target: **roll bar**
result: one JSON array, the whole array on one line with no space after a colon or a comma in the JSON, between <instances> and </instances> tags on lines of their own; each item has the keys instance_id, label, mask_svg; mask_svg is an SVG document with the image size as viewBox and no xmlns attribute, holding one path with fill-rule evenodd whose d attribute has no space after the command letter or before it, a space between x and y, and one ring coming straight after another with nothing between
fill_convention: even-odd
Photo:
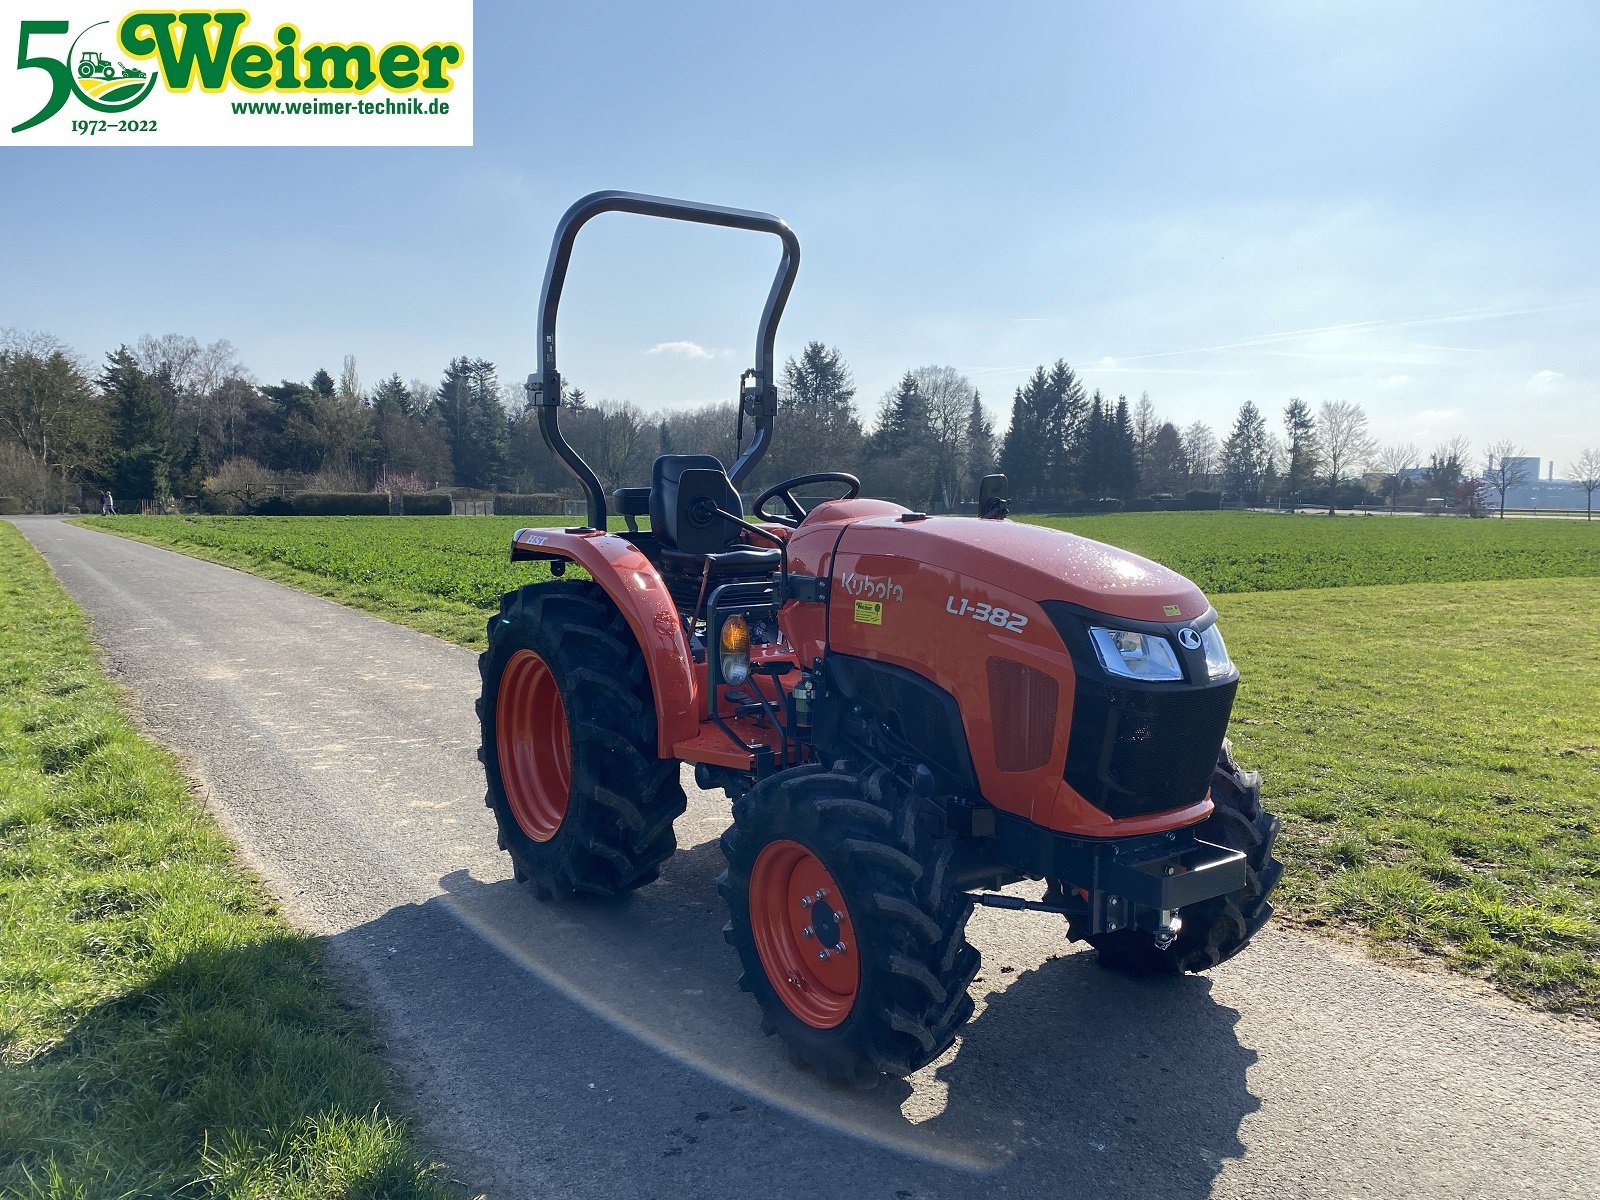
<instances>
[{"instance_id":1,"label":"roll bar","mask_svg":"<svg viewBox=\"0 0 1600 1200\"><path fill-rule=\"evenodd\" d=\"M783 221L770 214L623 191L600 191L585 196L572 205L562 217L556 231L542 289L539 328L540 366L526 381L528 404L538 408L542 439L577 477L587 496L589 527L606 528L606 500L595 473L559 431L562 384L556 365L555 334L558 308L576 235L584 224L604 212L619 212L775 234L783 243L783 255L758 325L754 369L742 374L740 388L740 420L749 415L757 422L751 443L728 471L735 488L759 462L770 444L778 405L773 362L776 330L798 269L799 249L797 237Z\"/></svg>"}]
</instances>

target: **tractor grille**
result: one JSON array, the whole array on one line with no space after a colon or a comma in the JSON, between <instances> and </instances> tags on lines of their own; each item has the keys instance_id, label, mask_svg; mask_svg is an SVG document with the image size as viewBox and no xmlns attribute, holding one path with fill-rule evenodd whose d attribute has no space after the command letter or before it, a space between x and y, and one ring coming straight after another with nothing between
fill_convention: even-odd
<instances>
[{"instance_id":1,"label":"tractor grille","mask_svg":"<svg viewBox=\"0 0 1600 1200\"><path fill-rule=\"evenodd\" d=\"M1199 802L1206 795L1219 748L1225 735L1237 681L1206 687L1125 687L1081 678L1075 696L1064 780L1083 797L1113 817L1122 818L1163 811Z\"/></svg>"},{"instance_id":2,"label":"tractor grille","mask_svg":"<svg viewBox=\"0 0 1600 1200\"><path fill-rule=\"evenodd\" d=\"M1053 678L1026 665L1005 658L991 657L987 661L987 679L996 763L1001 771L1019 772L1037 769L1048 761L1055 733L1059 699L1059 686Z\"/></svg>"}]
</instances>

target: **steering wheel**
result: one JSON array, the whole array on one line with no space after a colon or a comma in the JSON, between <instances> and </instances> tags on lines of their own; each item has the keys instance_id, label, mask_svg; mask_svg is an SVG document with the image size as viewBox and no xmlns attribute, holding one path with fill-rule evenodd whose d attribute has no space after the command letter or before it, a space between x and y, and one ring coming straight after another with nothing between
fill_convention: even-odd
<instances>
[{"instance_id":1,"label":"steering wheel","mask_svg":"<svg viewBox=\"0 0 1600 1200\"><path fill-rule=\"evenodd\" d=\"M752 511L755 517L794 529L809 513L792 495L793 489L817 483L836 483L845 486L844 494L834 499L852 499L860 496L861 486L859 477L843 472L817 472L787 479L768 488L755 500ZM769 513L763 510L766 503L774 498L781 499L788 514Z\"/></svg>"}]
</instances>

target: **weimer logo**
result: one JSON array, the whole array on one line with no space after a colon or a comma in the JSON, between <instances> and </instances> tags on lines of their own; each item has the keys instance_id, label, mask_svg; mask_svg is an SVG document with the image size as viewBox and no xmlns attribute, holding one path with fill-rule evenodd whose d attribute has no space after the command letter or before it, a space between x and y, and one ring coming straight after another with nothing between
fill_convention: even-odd
<instances>
[{"instance_id":1,"label":"weimer logo","mask_svg":"<svg viewBox=\"0 0 1600 1200\"><path fill-rule=\"evenodd\" d=\"M72 0L56 6L89 14L87 19L22 20L16 24L17 52L12 60L0 20L0 129L10 129L15 144L59 144L135 133L143 144L471 144L471 0L434 0L426 5L400 5L372 0L321 0L306 7L293 0L272 0L244 9L106 11L103 0ZM126 119L137 105L139 120Z\"/></svg>"}]
</instances>

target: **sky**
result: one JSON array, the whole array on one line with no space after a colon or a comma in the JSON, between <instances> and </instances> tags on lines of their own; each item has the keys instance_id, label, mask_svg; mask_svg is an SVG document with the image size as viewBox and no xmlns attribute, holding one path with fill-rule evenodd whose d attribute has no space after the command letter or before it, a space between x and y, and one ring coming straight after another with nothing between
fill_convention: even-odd
<instances>
[{"instance_id":1,"label":"sky","mask_svg":"<svg viewBox=\"0 0 1600 1200\"><path fill-rule=\"evenodd\" d=\"M0 327L50 331L92 359L147 332L229 340L258 380L303 379L354 354L364 384L390 375L436 380L452 355L490 358L511 381L534 368L538 292L556 219L579 195L611 187L771 211L795 228L803 250L799 279L779 333L779 361L816 339L838 347L852 367L865 416L905 369L939 363L966 372L1004 425L1012 393L1036 364L1064 358L1107 396L1149 394L1162 418L1227 431L1243 401L1254 401L1278 432L1288 398L1359 402L1379 443L1512 442L1563 472L1600 434L1600 5L1318 0L1188 3L700 3L480 1L475 5L475 146L450 149L0 149ZM733 399L778 253L773 238L608 215L580 234L560 317L562 374L590 394L654 409Z\"/></svg>"}]
</instances>

